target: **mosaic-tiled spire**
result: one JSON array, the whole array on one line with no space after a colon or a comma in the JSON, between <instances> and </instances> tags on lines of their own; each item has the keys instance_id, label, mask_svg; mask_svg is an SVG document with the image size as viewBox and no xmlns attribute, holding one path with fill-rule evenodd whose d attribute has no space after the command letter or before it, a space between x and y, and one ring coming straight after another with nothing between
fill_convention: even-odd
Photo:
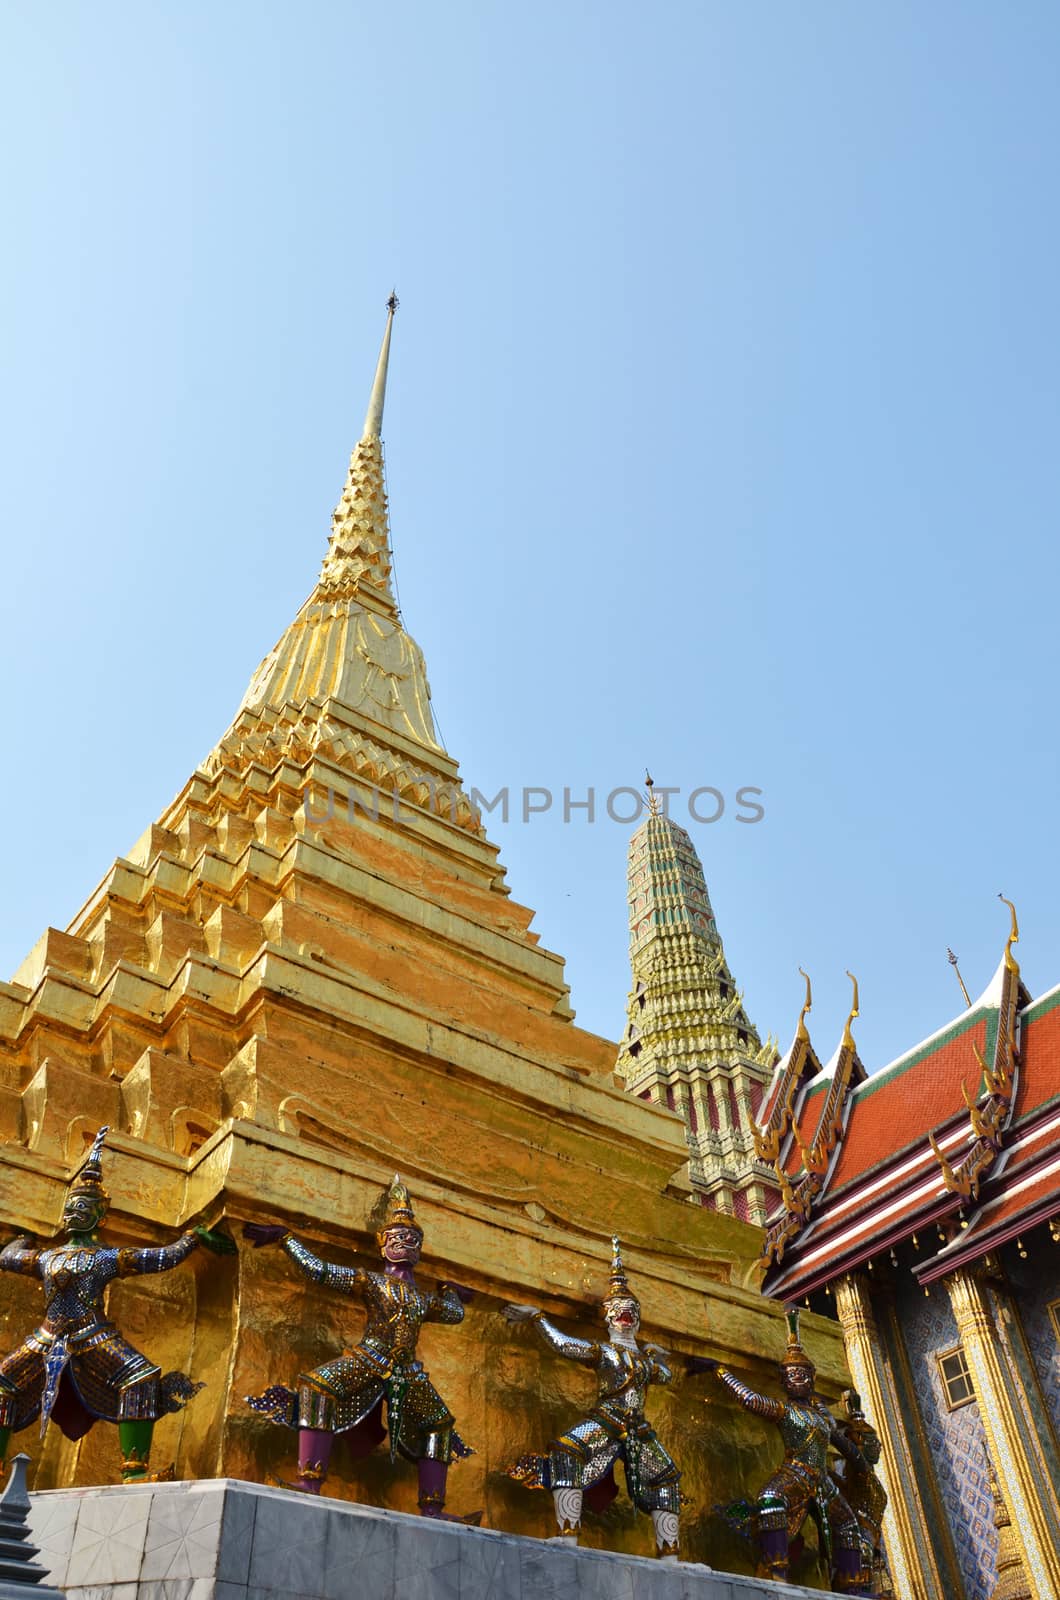
<instances>
[{"instance_id":1,"label":"mosaic-tiled spire","mask_svg":"<svg viewBox=\"0 0 1060 1600\"><path fill-rule=\"evenodd\" d=\"M724 955L700 861L688 832L662 813L653 798L649 816L630 841L628 873L630 948L633 983L627 1007L627 1024L616 1066L629 1092L666 1104L684 1115L690 1153L690 1179L709 1205L761 1223L776 1194L753 1146L753 1121L776 1053L772 1039L763 1044L747 1014Z\"/></svg>"}]
</instances>

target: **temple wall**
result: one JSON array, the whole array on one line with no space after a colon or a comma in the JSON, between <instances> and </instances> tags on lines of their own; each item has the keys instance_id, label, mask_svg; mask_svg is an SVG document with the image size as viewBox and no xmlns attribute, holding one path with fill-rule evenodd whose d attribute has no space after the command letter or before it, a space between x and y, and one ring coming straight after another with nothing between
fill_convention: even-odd
<instances>
[{"instance_id":1,"label":"temple wall","mask_svg":"<svg viewBox=\"0 0 1060 1600\"><path fill-rule=\"evenodd\" d=\"M1004 1264L1018 1308L1026 1345L1031 1357L1055 1434L1060 1438L1060 1325L1050 1314L1049 1305L1056 1304L1060 1312L1060 1253L1056 1243L1039 1241L1033 1258L1022 1259L1013 1245L1005 1250Z\"/></svg>"},{"instance_id":2,"label":"temple wall","mask_svg":"<svg viewBox=\"0 0 1060 1600\"><path fill-rule=\"evenodd\" d=\"M903 1280L896 1287L896 1308L913 1388L944 1511L950 1524L966 1600L990 1600L997 1580L997 1536L986 1461L986 1437L974 1399L953 1412L948 1409L936 1357L960 1345L955 1320L944 1288L935 1285L927 1297L915 1282Z\"/></svg>"}]
</instances>

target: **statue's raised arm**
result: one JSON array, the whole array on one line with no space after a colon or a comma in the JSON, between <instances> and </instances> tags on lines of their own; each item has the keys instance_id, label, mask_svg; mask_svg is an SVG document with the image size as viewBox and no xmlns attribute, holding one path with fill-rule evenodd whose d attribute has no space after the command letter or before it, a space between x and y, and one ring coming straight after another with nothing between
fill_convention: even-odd
<instances>
[{"instance_id":1,"label":"statue's raised arm","mask_svg":"<svg viewBox=\"0 0 1060 1600\"><path fill-rule=\"evenodd\" d=\"M502 1315L512 1323L531 1322L539 1338L553 1353L567 1359L587 1364L597 1364L600 1352L599 1343L578 1338L561 1330L536 1307L513 1304L502 1307Z\"/></svg>"}]
</instances>

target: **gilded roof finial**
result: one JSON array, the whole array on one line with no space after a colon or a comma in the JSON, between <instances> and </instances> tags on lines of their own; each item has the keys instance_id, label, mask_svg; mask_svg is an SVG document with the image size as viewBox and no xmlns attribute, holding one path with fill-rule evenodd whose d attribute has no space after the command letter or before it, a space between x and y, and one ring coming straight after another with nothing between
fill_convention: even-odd
<instances>
[{"instance_id":1,"label":"gilded roof finial","mask_svg":"<svg viewBox=\"0 0 1060 1600\"><path fill-rule=\"evenodd\" d=\"M387 302L388 315L374 381L365 421L362 438L378 438L381 434L393 319L400 302L393 291Z\"/></svg>"},{"instance_id":2,"label":"gilded roof finial","mask_svg":"<svg viewBox=\"0 0 1060 1600\"><path fill-rule=\"evenodd\" d=\"M1011 914L1011 926L1009 936L1006 944L1004 956L1005 963L1009 970L1018 974L1019 969L1012 952L1012 945L1019 941L1019 930L1015 905L999 892L998 898L1009 907Z\"/></svg>"},{"instance_id":3,"label":"gilded roof finial","mask_svg":"<svg viewBox=\"0 0 1060 1600\"><path fill-rule=\"evenodd\" d=\"M966 1007L970 1007L972 1003L971 999L958 966L958 957L949 947L947 950L947 959L954 969L958 981L965 1001Z\"/></svg>"},{"instance_id":4,"label":"gilded roof finial","mask_svg":"<svg viewBox=\"0 0 1060 1600\"><path fill-rule=\"evenodd\" d=\"M654 780L647 768L645 779L647 793L646 797L651 817L660 815L659 801L654 792Z\"/></svg>"},{"instance_id":5,"label":"gilded roof finial","mask_svg":"<svg viewBox=\"0 0 1060 1600\"><path fill-rule=\"evenodd\" d=\"M853 986L852 1006L844 1030L842 1042L844 1046L852 1049L856 1047L851 1030L853 1021L859 1016L859 992L857 979L848 969L846 975L851 979Z\"/></svg>"},{"instance_id":6,"label":"gilded roof finial","mask_svg":"<svg viewBox=\"0 0 1060 1600\"><path fill-rule=\"evenodd\" d=\"M806 986L805 1000L799 1016L797 1027L797 1037L808 1038L808 1031L805 1020L812 1007L812 990L810 977L800 966L798 970L804 978Z\"/></svg>"}]
</instances>

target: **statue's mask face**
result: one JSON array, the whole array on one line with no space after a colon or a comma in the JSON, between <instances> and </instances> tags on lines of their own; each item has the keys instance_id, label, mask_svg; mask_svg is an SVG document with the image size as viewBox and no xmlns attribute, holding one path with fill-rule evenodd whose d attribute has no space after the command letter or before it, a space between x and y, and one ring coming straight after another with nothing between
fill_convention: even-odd
<instances>
[{"instance_id":1,"label":"statue's mask face","mask_svg":"<svg viewBox=\"0 0 1060 1600\"><path fill-rule=\"evenodd\" d=\"M801 1365L783 1366L781 1374L782 1386L788 1394L797 1399L807 1399L813 1394L815 1374L812 1365Z\"/></svg>"},{"instance_id":2,"label":"statue's mask face","mask_svg":"<svg viewBox=\"0 0 1060 1600\"><path fill-rule=\"evenodd\" d=\"M94 1232L101 1222L106 1210L105 1203L87 1193L74 1191L67 1196L62 1215L62 1225L65 1231L71 1234L88 1234Z\"/></svg>"},{"instance_id":3,"label":"statue's mask face","mask_svg":"<svg viewBox=\"0 0 1060 1600\"><path fill-rule=\"evenodd\" d=\"M635 1335L640 1327L640 1305L632 1296L614 1298L605 1302L604 1313L607 1326L611 1332Z\"/></svg>"},{"instance_id":4,"label":"statue's mask face","mask_svg":"<svg viewBox=\"0 0 1060 1600\"><path fill-rule=\"evenodd\" d=\"M422 1235L417 1228L405 1225L396 1225L386 1229L383 1239L382 1252L386 1261L395 1265L415 1266L419 1262L422 1245Z\"/></svg>"}]
</instances>

